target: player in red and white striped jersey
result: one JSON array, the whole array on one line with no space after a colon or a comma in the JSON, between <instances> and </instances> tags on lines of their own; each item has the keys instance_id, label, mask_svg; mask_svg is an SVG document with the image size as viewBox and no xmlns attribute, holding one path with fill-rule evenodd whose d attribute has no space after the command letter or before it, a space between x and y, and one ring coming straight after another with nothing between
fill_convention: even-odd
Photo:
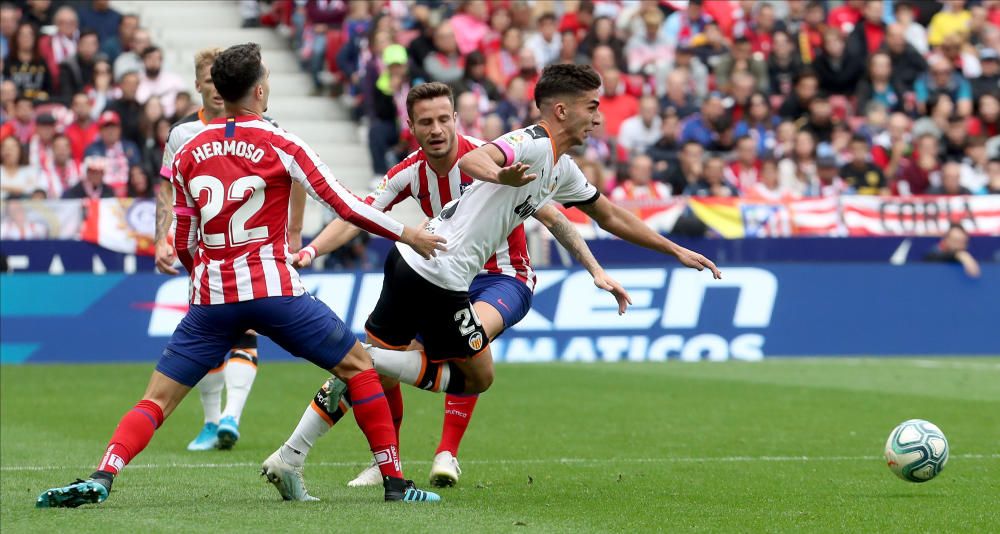
<instances>
[{"instance_id":1,"label":"player in red and white striped jersey","mask_svg":"<svg viewBox=\"0 0 1000 534\"><path fill-rule=\"evenodd\" d=\"M452 92L446 84L429 83L414 87L408 98L409 125L421 148L390 169L375 191L364 200L374 208L385 211L408 198L414 198L428 217L436 217L444 206L459 196L474 180L458 169L457 162L465 154L484 144L481 140L456 134L455 115ZM470 297L489 338L493 339L522 319L530 308L535 279L528 254L523 225L518 225L472 283ZM286 444L266 461L272 469L287 465L301 468L312 445L347 412L348 404L327 400L329 386L324 385L306 410ZM460 473L456 457L461 440L470 420L479 395L445 394L443 433L431 470L431 482L437 485L455 485ZM548 227L564 247L573 252L588 269L595 273L600 268L574 226L554 207L548 206L536 212L536 217ZM330 223L300 255L300 265L309 266L313 257L331 252L354 238L361 231L339 220ZM397 429L402 419L403 404L398 382L382 378ZM350 482L350 486L376 485L381 480L376 466L370 466ZM301 496L308 495L304 487L294 493ZM385 345L370 337L368 342Z\"/></svg>"},{"instance_id":2,"label":"player in red and white striped jersey","mask_svg":"<svg viewBox=\"0 0 1000 534\"><path fill-rule=\"evenodd\" d=\"M192 276L190 309L174 332L152 376L143 399L122 418L97 469L90 478L45 491L36 501L37 507L72 507L106 500L116 475L147 446L156 431L197 382L224 358L224 350L249 328L268 336L290 353L308 360L346 381L356 420L365 435L382 474L386 501L430 502L440 500L436 494L416 489L403 475L388 404L369 357L345 324L325 304L304 293L287 247L287 208L292 180L301 183L308 193L349 221L379 235L408 244L424 257L432 257L445 240L425 231L406 227L364 203L344 188L310 148L297 138L263 120L269 93L268 72L256 43L230 47L215 59L211 75L226 104L227 117L213 121L180 149L172 164L176 203L178 256ZM281 484L280 476L264 470L270 481Z\"/></svg>"}]
</instances>

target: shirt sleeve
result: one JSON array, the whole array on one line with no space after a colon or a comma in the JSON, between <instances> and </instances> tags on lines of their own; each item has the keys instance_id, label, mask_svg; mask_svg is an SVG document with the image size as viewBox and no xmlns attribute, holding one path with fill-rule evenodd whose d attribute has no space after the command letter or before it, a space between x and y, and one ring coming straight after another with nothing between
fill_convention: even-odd
<instances>
[{"instance_id":1,"label":"shirt sleeve","mask_svg":"<svg viewBox=\"0 0 1000 534\"><path fill-rule=\"evenodd\" d=\"M380 211L385 212L412 195L412 179L419 165L412 155L389 170L374 191L365 198L365 202Z\"/></svg>"},{"instance_id":2,"label":"shirt sleeve","mask_svg":"<svg viewBox=\"0 0 1000 534\"><path fill-rule=\"evenodd\" d=\"M405 228L402 224L369 205L351 193L335 178L327 165L319 159L318 155L298 137L284 131L275 131L271 138L271 144L290 177L301 184L309 195L335 212L346 221L364 230L395 241L399 240Z\"/></svg>"},{"instance_id":3,"label":"shirt sleeve","mask_svg":"<svg viewBox=\"0 0 1000 534\"><path fill-rule=\"evenodd\" d=\"M505 155L505 162L500 166L505 167L512 165L515 162L522 162L532 157L531 150L534 144L534 139L530 134L523 130L517 130L504 135L491 142Z\"/></svg>"},{"instance_id":4,"label":"shirt sleeve","mask_svg":"<svg viewBox=\"0 0 1000 534\"><path fill-rule=\"evenodd\" d=\"M175 235L175 250L179 260L189 273L193 272L194 262L197 252L199 237L200 211L194 199L190 194L176 163L172 163L170 167L172 171L170 179L171 185L174 189L174 208L176 224Z\"/></svg>"},{"instance_id":5,"label":"shirt sleeve","mask_svg":"<svg viewBox=\"0 0 1000 534\"><path fill-rule=\"evenodd\" d=\"M160 177L169 181L172 179L172 173L171 168L174 155L178 147L178 137L176 129L171 129L166 143L164 147L163 157L160 172Z\"/></svg>"},{"instance_id":6,"label":"shirt sleeve","mask_svg":"<svg viewBox=\"0 0 1000 534\"><path fill-rule=\"evenodd\" d=\"M562 174L566 178L560 180L557 191L553 198L556 202L560 202L567 208L582 205L590 204L598 200L601 194L593 185L589 183L583 173L575 163L567 165L569 172Z\"/></svg>"}]
</instances>

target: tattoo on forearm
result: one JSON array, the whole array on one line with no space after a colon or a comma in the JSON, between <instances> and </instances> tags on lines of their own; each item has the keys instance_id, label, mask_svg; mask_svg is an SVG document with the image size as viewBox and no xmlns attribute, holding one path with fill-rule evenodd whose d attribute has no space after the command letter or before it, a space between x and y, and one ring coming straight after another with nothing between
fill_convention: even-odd
<instances>
[{"instance_id":1,"label":"tattoo on forearm","mask_svg":"<svg viewBox=\"0 0 1000 534\"><path fill-rule=\"evenodd\" d=\"M578 233L573 225L565 216L560 213L556 221L549 229L552 234L563 247L572 254L575 259L582 265L589 270L598 267L599 265L582 236Z\"/></svg>"},{"instance_id":2,"label":"tattoo on forearm","mask_svg":"<svg viewBox=\"0 0 1000 534\"><path fill-rule=\"evenodd\" d=\"M172 187L168 184L162 184L156 196L156 208L155 237L154 242L159 242L166 237L172 222Z\"/></svg>"}]
</instances>

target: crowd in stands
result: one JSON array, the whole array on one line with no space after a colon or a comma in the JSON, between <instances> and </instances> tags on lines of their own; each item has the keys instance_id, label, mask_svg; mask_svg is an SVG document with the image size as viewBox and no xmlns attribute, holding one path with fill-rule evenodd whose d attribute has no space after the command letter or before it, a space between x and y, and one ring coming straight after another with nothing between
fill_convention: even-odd
<instances>
[{"instance_id":1,"label":"crowd in stands","mask_svg":"<svg viewBox=\"0 0 1000 534\"><path fill-rule=\"evenodd\" d=\"M605 81L600 106L605 120L575 157L590 179L616 200L639 200L688 195L776 200L849 194L944 195L1000 193L1000 0L846 0L842 1L652 0L487 0L390 2L361 0L243 0L246 26L276 26L289 35L320 93L328 78L367 122L374 175L380 175L415 146L406 129L404 97L410 86L431 80L451 84L455 90L459 133L490 139L538 120L531 92L544 66L562 62L590 63Z\"/></svg>"},{"instance_id":2,"label":"crowd in stands","mask_svg":"<svg viewBox=\"0 0 1000 534\"><path fill-rule=\"evenodd\" d=\"M3 75L0 85L0 173L0 198L62 199L69 198L152 197L170 124L197 109L181 77L163 69L163 52L151 42L149 32L141 27L139 17L114 11L107 0L53 1L49 0L0 1L0 69Z\"/></svg>"}]
</instances>

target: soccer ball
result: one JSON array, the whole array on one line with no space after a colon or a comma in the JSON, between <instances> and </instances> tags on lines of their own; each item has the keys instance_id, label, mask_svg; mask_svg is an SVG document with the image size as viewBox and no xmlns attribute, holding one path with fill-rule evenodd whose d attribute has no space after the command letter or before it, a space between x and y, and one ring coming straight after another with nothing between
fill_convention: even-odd
<instances>
[{"instance_id":1,"label":"soccer ball","mask_svg":"<svg viewBox=\"0 0 1000 534\"><path fill-rule=\"evenodd\" d=\"M925 420L912 419L903 422L892 431L886 443L884 455L889 467L896 475L905 480L918 483L929 481L941 472L948 460L949 450L947 439L937 426Z\"/></svg>"}]
</instances>

